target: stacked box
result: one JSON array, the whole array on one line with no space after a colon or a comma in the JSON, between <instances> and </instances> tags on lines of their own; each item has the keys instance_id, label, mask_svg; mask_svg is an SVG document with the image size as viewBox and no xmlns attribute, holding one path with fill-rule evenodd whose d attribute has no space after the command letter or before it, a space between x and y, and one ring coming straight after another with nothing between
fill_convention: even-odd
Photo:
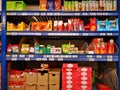
<instances>
[{"instance_id":1,"label":"stacked box","mask_svg":"<svg viewBox=\"0 0 120 90\"><path fill-rule=\"evenodd\" d=\"M30 71L32 72L25 72L25 90L36 90L37 88L37 84L36 86L37 82L37 73L35 72Z\"/></svg>"},{"instance_id":2,"label":"stacked box","mask_svg":"<svg viewBox=\"0 0 120 90\"><path fill-rule=\"evenodd\" d=\"M12 70L11 70L8 75L8 90L24 90L24 75L22 71Z\"/></svg>"},{"instance_id":3,"label":"stacked box","mask_svg":"<svg viewBox=\"0 0 120 90\"><path fill-rule=\"evenodd\" d=\"M48 69L40 69L38 70L37 83L37 90L48 90Z\"/></svg>"},{"instance_id":4,"label":"stacked box","mask_svg":"<svg viewBox=\"0 0 120 90\"><path fill-rule=\"evenodd\" d=\"M60 90L60 74L61 70L59 69L51 69L49 72L49 90Z\"/></svg>"},{"instance_id":5,"label":"stacked box","mask_svg":"<svg viewBox=\"0 0 120 90\"><path fill-rule=\"evenodd\" d=\"M62 90L76 90L77 86L77 81L76 83L77 77L77 71L78 65L76 64L63 64L62 69Z\"/></svg>"},{"instance_id":6,"label":"stacked box","mask_svg":"<svg viewBox=\"0 0 120 90\"><path fill-rule=\"evenodd\" d=\"M77 78L78 86L78 90L92 90L92 68L88 67L79 67L77 70Z\"/></svg>"}]
</instances>

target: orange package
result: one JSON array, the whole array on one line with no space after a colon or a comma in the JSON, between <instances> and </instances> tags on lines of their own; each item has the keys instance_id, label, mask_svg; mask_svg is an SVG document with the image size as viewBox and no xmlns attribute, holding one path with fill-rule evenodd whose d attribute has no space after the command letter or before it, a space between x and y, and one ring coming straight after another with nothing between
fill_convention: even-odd
<instances>
[{"instance_id":1,"label":"orange package","mask_svg":"<svg viewBox=\"0 0 120 90\"><path fill-rule=\"evenodd\" d=\"M100 45L97 43L96 42L94 49L95 54L100 54Z\"/></svg>"},{"instance_id":2,"label":"orange package","mask_svg":"<svg viewBox=\"0 0 120 90\"><path fill-rule=\"evenodd\" d=\"M40 0L40 10L45 11L47 10L47 0Z\"/></svg>"},{"instance_id":3,"label":"orange package","mask_svg":"<svg viewBox=\"0 0 120 90\"><path fill-rule=\"evenodd\" d=\"M39 31L40 29L39 22L32 22L31 29L31 31Z\"/></svg>"},{"instance_id":4,"label":"orange package","mask_svg":"<svg viewBox=\"0 0 120 90\"><path fill-rule=\"evenodd\" d=\"M102 42L100 45L100 54L107 54L107 47L106 43Z\"/></svg>"},{"instance_id":5,"label":"orange package","mask_svg":"<svg viewBox=\"0 0 120 90\"><path fill-rule=\"evenodd\" d=\"M39 31L48 31L48 22L41 22L39 23L40 29Z\"/></svg>"},{"instance_id":6,"label":"orange package","mask_svg":"<svg viewBox=\"0 0 120 90\"><path fill-rule=\"evenodd\" d=\"M109 54L114 54L115 53L114 46L115 48L114 41L113 39L112 39L107 43L108 53Z\"/></svg>"}]
</instances>

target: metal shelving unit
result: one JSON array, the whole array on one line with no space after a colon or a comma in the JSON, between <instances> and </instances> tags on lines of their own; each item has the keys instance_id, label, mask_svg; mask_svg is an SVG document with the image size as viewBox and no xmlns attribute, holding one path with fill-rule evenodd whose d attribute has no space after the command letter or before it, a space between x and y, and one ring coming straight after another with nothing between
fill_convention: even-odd
<instances>
[{"instance_id":1,"label":"metal shelving unit","mask_svg":"<svg viewBox=\"0 0 120 90\"><path fill-rule=\"evenodd\" d=\"M118 11L89 11L75 12L55 11L49 12L51 11L6 11L6 0L3 0L2 5L3 5L2 10L0 13L0 14L2 18L2 30L1 34L2 42L2 54L0 54L1 58L2 68L2 90L7 90L7 61L108 61L112 62L113 61L117 61L118 65L117 66L119 80L118 80L120 83L120 59L119 61L120 56L120 52L118 54L108 55L97 55L91 54L81 55L83 54L76 55L78 54L72 55L66 55L60 54L54 55L56 54L44 55L37 55L31 54L27 55L21 54L14 54L10 55L6 54L6 47L7 35L10 36L117 36L119 38L118 42L119 48L120 51L120 35L120 31L107 31L85 32L61 32L39 32L25 31L20 32L14 31L7 31L6 28L6 18L7 14L9 16L44 16L118 16L119 20L120 18L120 0L118 0ZM119 21L119 28L120 26L120 19ZM119 89L120 90L120 86ZM119 83L118 84L119 86Z\"/></svg>"}]
</instances>

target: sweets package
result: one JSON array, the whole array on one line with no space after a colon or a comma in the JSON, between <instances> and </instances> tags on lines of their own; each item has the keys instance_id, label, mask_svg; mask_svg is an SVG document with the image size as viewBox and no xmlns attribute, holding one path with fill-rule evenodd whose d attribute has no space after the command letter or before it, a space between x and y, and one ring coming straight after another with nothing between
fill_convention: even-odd
<instances>
[{"instance_id":1,"label":"sweets package","mask_svg":"<svg viewBox=\"0 0 120 90\"><path fill-rule=\"evenodd\" d=\"M26 54L30 53L29 52L29 44L22 44L21 47L21 53Z\"/></svg>"},{"instance_id":2,"label":"sweets package","mask_svg":"<svg viewBox=\"0 0 120 90\"><path fill-rule=\"evenodd\" d=\"M47 3L47 7L48 11L53 11L54 9L54 0L48 0Z\"/></svg>"},{"instance_id":3,"label":"sweets package","mask_svg":"<svg viewBox=\"0 0 120 90\"><path fill-rule=\"evenodd\" d=\"M40 0L40 10L45 11L47 10L47 0Z\"/></svg>"},{"instance_id":4,"label":"sweets package","mask_svg":"<svg viewBox=\"0 0 120 90\"><path fill-rule=\"evenodd\" d=\"M58 10L56 11L61 10L62 6L61 5L61 0L54 0L54 10Z\"/></svg>"}]
</instances>

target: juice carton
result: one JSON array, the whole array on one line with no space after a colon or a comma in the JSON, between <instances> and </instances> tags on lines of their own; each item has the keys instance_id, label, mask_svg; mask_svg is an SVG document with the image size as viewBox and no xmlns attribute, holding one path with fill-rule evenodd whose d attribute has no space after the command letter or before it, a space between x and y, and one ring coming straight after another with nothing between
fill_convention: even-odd
<instances>
[{"instance_id":1,"label":"juice carton","mask_svg":"<svg viewBox=\"0 0 120 90\"><path fill-rule=\"evenodd\" d=\"M49 29L47 28L48 22L41 22L39 23L40 29L39 31L47 31Z\"/></svg>"},{"instance_id":2,"label":"juice carton","mask_svg":"<svg viewBox=\"0 0 120 90\"><path fill-rule=\"evenodd\" d=\"M86 2L84 1L82 1L82 11L85 11Z\"/></svg>"},{"instance_id":3,"label":"juice carton","mask_svg":"<svg viewBox=\"0 0 120 90\"><path fill-rule=\"evenodd\" d=\"M68 1L68 11L71 11L72 9L72 1Z\"/></svg>"},{"instance_id":4,"label":"juice carton","mask_svg":"<svg viewBox=\"0 0 120 90\"><path fill-rule=\"evenodd\" d=\"M53 28L52 27L53 25L52 20L48 20L48 28L47 26L48 30L48 31L52 31Z\"/></svg>"},{"instance_id":5,"label":"juice carton","mask_svg":"<svg viewBox=\"0 0 120 90\"><path fill-rule=\"evenodd\" d=\"M53 11L54 9L54 0L48 0L47 3L48 12L49 11Z\"/></svg>"},{"instance_id":6,"label":"juice carton","mask_svg":"<svg viewBox=\"0 0 120 90\"><path fill-rule=\"evenodd\" d=\"M72 19L68 19L68 31L73 31L74 30L73 21Z\"/></svg>"},{"instance_id":7,"label":"juice carton","mask_svg":"<svg viewBox=\"0 0 120 90\"><path fill-rule=\"evenodd\" d=\"M64 0L64 11L68 11L68 1Z\"/></svg>"},{"instance_id":8,"label":"juice carton","mask_svg":"<svg viewBox=\"0 0 120 90\"><path fill-rule=\"evenodd\" d=\"M74 11L75 11L75 1L71 1L71 10Z\"/></svg>"},{"instance_id":9,"label":"juice carton","mask_svg":"<svg viewBox=\"0 0 120 90\"><path fill-rule=\"evenodd\" d=\"M100 44L100 54L107 54L107 44L103 42Z\"/></svg>"},{"instance_id":10,"label":"juice carton","mask_svg":"<svg viewBox=\"0 0 120 90\"><path fill-rule=\"evenodd\" d=\"M90 30L92 31L96 31L97 27L96 18L90 18Z\"/></svg>"},{"instance_id":11,"label":"juice carton","mask_svg":"<svg viewBox=\"0 0 120 90\"><path fill-rule=\"evenodd\" d=\"M107 44L108 55L109 54L114 54L115 53L114 46L115 48L114 40L112 38Z\"/></svg>"},{"instance_id":12,"label":"juice carton","mask_svg":"<svg viewBox=\"0 0 120 90\"><path fill-rule=\"evenodd\" d=\"M78 1L74 1L75 7L75 11L79 11L79 5Z\"/></svg>"},{"instance_id":13,"label":"juice carton","mask_svg":"<svg viewBox=\"0 0 120 90\"><path fill-rule=\"evenodd\" d=\"M53 28L54 26L54 31L57 31L58 29L58 21L56 20L54 20L54 24Z\"/></svg>"},{"instance_id":14,"label":"juice carton","mask_svg":"<svg viewBox=\"0 0 120 90\"><path fill-rule=\"evenodd\" d=\"M54 0L54 10L56 10L60 11L62 7L61 2L61 0Z\"/></svg>"},{"instance_id":15,"label":"juice carton","mask_svg":"<svg viewBox=\"0 0 120 90\"><path fill-rule=\"evenodd\" d=\"M40 10L42 11L46 11L47 9L47 0L40 0Z\"/></svg>"},{"instance_id":16,"label":"juice carton","mask_svg":"<svg viewBox=\"0 0 120 90\"><path fill-rule=\"evenodd\" d=\"M99 43L95 43L94 50L95 55L96 54L100 54L100 44Z\"/></svg>"},{"instance_id":17,"label":"juice carton","mask_svg":"<svg viewBox=\"0 0 120 90\"><path fill-rule=\"evenodd\" d=\"M31 27L31 31L39 31L40 29L39 22L32 22Z\"/></svg>"},{"instance_id":18,"label":"juice carton","mask_svg":"<svg viewBox=\"0 0 120 90\"><path fill-rule=\"evenodd\" d=\"M58 31L62 31L63 29L63 21L61 20L59 21L58 22Z\"/></svg>"},{"instance_id":19,"label":"juice carton","mask_svg":"<svg viewBox=\"0 0 120 90\"><path fill-rule=\"evenodd\" d=\"M64 29L62 30L67 31L68 31L68 23L64 23Z\"/></svg>"}]
</instances>

